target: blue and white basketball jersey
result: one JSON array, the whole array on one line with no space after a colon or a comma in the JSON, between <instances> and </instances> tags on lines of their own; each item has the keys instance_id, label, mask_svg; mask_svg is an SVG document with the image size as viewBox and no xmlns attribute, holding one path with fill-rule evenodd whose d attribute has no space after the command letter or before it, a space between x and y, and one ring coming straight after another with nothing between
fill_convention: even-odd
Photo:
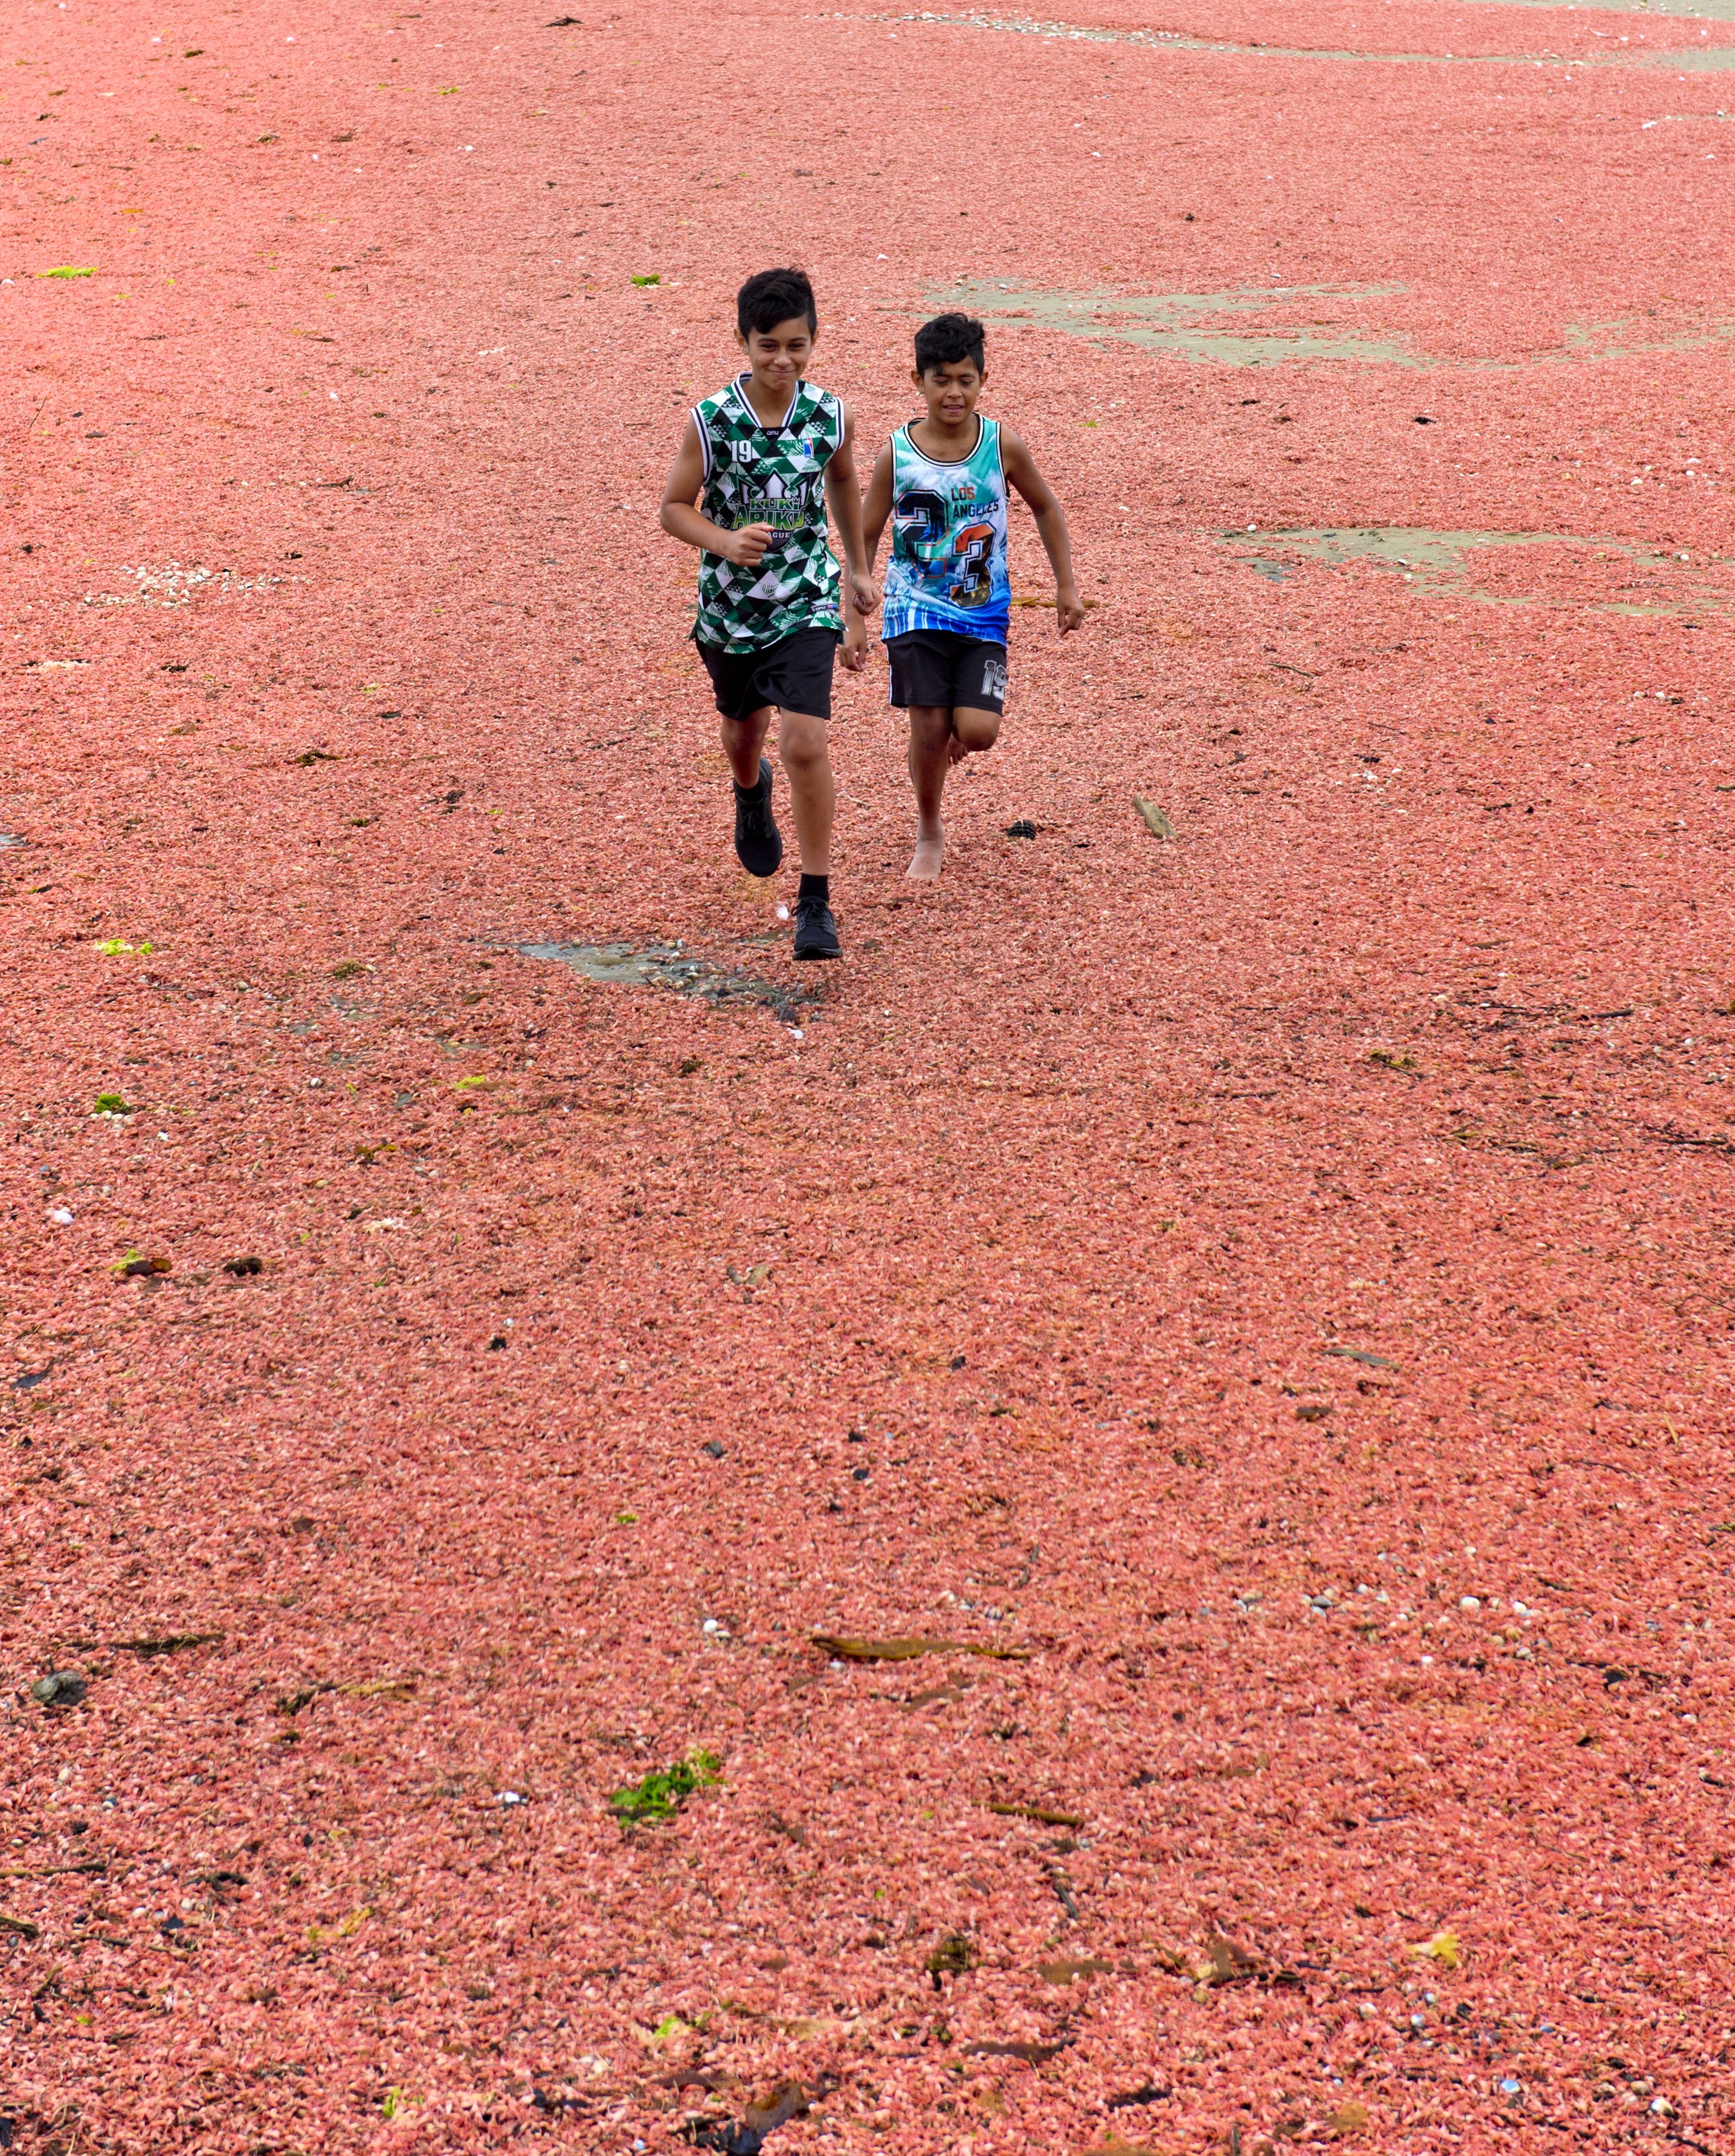
<instances>
[{"instance_id":1,"label":"blue and white basketball jersey","mask_svg":"<svg viewBox=\"0 0 1735 2156\"><path fill-rule=\"evenodd\" d=\"M893 544L885 579L881 634L885 639L918 630L946 631L1002 644L1007 640L1011 594L1008 560L1008 505L998 423L978 417L978 439L971 456L957 462L936 462L912 444L907 424L892 436Z\"/></svg>"}]
</instances>

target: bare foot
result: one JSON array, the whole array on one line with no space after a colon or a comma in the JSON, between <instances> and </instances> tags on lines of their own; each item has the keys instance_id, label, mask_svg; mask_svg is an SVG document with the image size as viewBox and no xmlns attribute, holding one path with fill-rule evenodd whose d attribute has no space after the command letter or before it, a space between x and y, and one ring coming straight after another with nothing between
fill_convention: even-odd
<instances>
[{"instance_id":1,"label":"bare foot","mask_svg":"<svg viewBox=\"0 0 1735 2156\"><path fill-rule=\"evenodd\" d=\"M961 763L969 752L962 742L954 734L950 739L948 747L948 762L952 767Z\"/></svg>"},{"instance_id":2,"label":"bare foot","mask_svg":"<svg viewBox=\"0 0 1735 2156\"><path fill-rule=\"evenodd\" d=\"M937 880L941 875L943 841L939 836L918 839L911 863L906 873L906 880Z\"/></svg>"}]
</instances>

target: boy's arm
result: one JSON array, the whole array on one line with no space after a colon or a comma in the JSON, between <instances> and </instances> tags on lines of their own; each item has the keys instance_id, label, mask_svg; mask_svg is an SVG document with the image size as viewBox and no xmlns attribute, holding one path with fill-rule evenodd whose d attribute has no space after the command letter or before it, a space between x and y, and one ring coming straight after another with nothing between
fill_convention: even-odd
<instances>
[{"instance_id":1,"label":"boy's arm","mask_svg":"<svg viewBox=\"0 0 1735 2156\"><path fill-rule=\"evenodd\" d=\"M892 451L889 444L876 459L863 511L864 547L869 571L872 572L879 545L892 510Z\"/></svg>"},{"instance_id":2,"label":"boy's arm","mask_svg":"<svg viewBox=\"0 0 1735 2156\"><path fill-rule=\"evenodd\" d=\"M825 488L828 503L840 536L850 588L850 611L865 616L879 601L873 583L870 561L864 547L860 491L853 454L854 419L849 407L844 406L844 439L825 468Z\"/></svg>"},{"instance_id":3,"label":"boy's arm","mask_svg":"<svg viewBox=\"0 0 1735 2156\"><path fill-rule=\"evenodd\" d=\"M688 545L720 556L742 567L757 566L774 535L771 526L757 523L727 531L701 514L695 506L704 485L704 449L696 418L690 413L684 438L666 483L659 511L662 529Z\"/></svg>"},{"instance_id":4,"label":"boy's arm","mask_svg":"<svg viewBox=\"0 0 1735 2156\"><path fill-rule=\"evenodd\" d=\"M1001 435L1003 469L1007 480L1029 506L1055 578L1057 617L1062 636L1081 627L1085 615L1073 572L1069 535L1062 507L1021 440L1003 427Z\"/></svg>"}]
</instances>

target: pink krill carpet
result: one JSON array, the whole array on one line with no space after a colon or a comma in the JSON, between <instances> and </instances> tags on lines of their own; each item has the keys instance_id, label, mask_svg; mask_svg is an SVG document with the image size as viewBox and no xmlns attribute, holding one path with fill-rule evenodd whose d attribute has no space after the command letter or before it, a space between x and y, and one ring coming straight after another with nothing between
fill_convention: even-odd
<instances>
[{"instance_id":1,"label":"pink krill carpet","mask_svg":"<svg viewBox=\"0 0 1735 2156\"><path fill-rule=\"evenodd\" d=\"M1730 22L1593 8L1079 0L1066 16L583 0L218 9L18 0L4 26L5 707L6 1495L0 1610L0 2143L28 2156L710 2148L923 2156L1191 2155L1332 2140L1382 2153L1730 2148L1730 1199L1735 1168L1732 680ZM990 315L989 406L1028 439L1068 505L1091 619L1063 649L1041 605L1016 613L1004 741L953 779L942 884L903 882L914 819L880 666L838 693L839 968L794 968L775 891L739 875L706 686L685 636L694 567L654 515L685 407L728 375L736 285L793 259L821 293L818 377L852 399L867 454L910 409L909 334L952 290ZM660 977L627 986L526 946L654 947ZM705 1753L670 1816L624 1825L610 1796ZM814 1639L954 1642L916 1658L861 1661ZM1029 525L1014 520L1017 589L1050 590Z\"/></svg>"}]
</instances>

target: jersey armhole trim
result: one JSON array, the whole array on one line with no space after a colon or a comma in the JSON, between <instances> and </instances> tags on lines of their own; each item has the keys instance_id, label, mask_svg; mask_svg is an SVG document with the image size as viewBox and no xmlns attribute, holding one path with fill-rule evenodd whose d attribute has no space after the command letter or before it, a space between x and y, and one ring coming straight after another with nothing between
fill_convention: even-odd
<instances>
[{"instance_id":1,"label":"jersey armhole trim","mask_svg":"<svg viewBox=\"0 0 1735 2156\"><path fill-rule=\"evenodd\" d=\"M701 440L703 463L701 476L707 484L713 477L713 461L711 434L701 406L696 406L691 408L691 415L698 429Z\"/></svg>"}]
</instances>

